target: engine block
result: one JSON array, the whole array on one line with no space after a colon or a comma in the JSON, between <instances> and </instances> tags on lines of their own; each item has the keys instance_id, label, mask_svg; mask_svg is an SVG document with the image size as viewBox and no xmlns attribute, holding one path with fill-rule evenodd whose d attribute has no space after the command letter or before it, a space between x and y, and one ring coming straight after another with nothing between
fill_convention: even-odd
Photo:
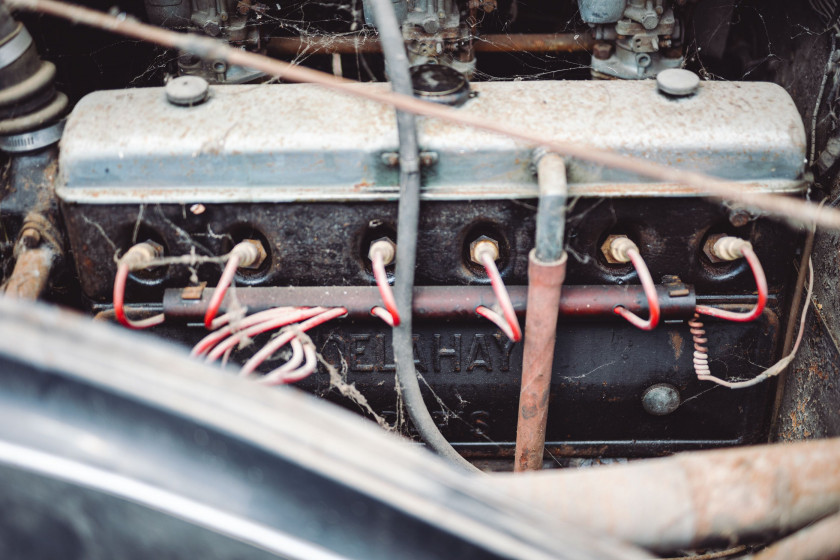
<instances>
[{"instance_id":1,"label":"engine block","mask_svg":"<svg viewBox=\"0 0 840 560\"><path fill-rule=\"evenodd\" d=\"M402 422L388 328L367 313L374 284L367 252L371 241L386 236L396 240L398 184L397 137L393 109L306 85L211 86L208 100L193 106L173 106L161 88L96 92L83 99L70 115L61 144L59 196L82 289L94 310L109 310L117 257L136 242L152 239L169 255L222 255L242 239L258 239L269 257L258 268L237 274L237 296L250 311L281 305L342 305L352 309L348 318L318 329L313 336L325 364L299 386L358 410L336 387L354 384L370 406L364 411L394 425ZM771 383L736 393L697 380L692 367L693 342L687 326L696 302L740 308L754 299L755 283L745 262L712 262L703 251L709 238L720 233L750 239L767 273L770 301L761 319L748 325L707 320L712 372L750 377L777 359L797 238L788 228L739 208L708 201L706 192L660 183L568 158L567 298L579 298L561 306L554 365L547 446L552 455L628 456L754 442L764 437L773 390ZM498 267L522 313L529 252L533 245L537 188L532 145L426 118L419 122L423 185L415 284L425 295L415 323L415 360L430 407L446 436L473 457L501 457L513 452L523 349L475 314L468 303L489 293L487 275L469 259L469 244L483 235L499 242ZM796 195L804 190L805 134L798 111L784 89L769 83L703 82L695 95L677 98L660 92L653 81L474 83L474 96L462 109L494 121L513 122L556 140L582 143L739 182L748 190ZM197 325L208 302L196 280L212 283L219 278L219 266L204 264L188 267L172 265L132 275L127 300L173 319L157 330L168 337L192 344L205 333ZM610 235L626 235L638 244L662 295L664 323L654 332L639 331L612 313L618 297L638 297L637 275L629 264L609 262L601 249ZM677 409L660 409L655 396L662 390L680 396ZM245 359L253 350L243 349L233 359Z\"/></svg>"}]
</instances>

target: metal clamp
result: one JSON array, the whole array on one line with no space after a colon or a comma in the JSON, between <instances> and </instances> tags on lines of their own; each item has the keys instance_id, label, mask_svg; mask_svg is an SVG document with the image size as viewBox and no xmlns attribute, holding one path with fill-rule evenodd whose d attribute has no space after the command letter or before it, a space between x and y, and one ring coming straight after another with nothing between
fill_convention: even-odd
<instances>
[{"instance_id":1,"label":"metal clamp","mask_svg":"<svg viewBox=\"0 0 840 560\"><path fill-rule=\"evenodd\" d=\"M20 58L24 53L32 44L32 38L26 29L22 24L18 24L18 28L14 36L0 47L0 69L5 68Z\"/></svg>"},{"instance_id":2,"label":"metal clamp","mask_svg":"<svg viewBox=\"0 0 840 560\"><path fill-rule=\"evenodd\" d=\"M63 119L58 122L45 128L13 135L4 136L0 136L0 151L11 153L19 153L37 150L51 145L56 143L60 140L67 120Z\"/></svg>"}]
</instances>

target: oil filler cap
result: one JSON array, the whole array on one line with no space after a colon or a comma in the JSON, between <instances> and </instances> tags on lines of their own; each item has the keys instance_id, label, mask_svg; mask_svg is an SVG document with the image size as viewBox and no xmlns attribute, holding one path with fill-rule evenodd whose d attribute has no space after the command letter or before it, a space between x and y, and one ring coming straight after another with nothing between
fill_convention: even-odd
<instances>
[{"instance_id":1,"label":"oil filler cap","mask_svg":"<svg viewBox=\"0 0 840 560\"><path fill-rule=\"evenodd\" d=\"M412 83L415 95L424 100L452 106L461 106L471 97L469 82L463 74L448 66L433 64L425 64L412 67L411 72Z\"/></svg>"},{"instance_id":2,"label":"oil filler cap","mask_svg":"<svg viewBox=\"0 0 840 560\"><path fill-rule=\"evenodd\" d=\"M657 75L656 80L658 89L665 94L676 97L683 97L692 95L697 92L700 82L699 76L693 72L687 69L665 69Z\"/></svg>"},{"instance_id":3,"label":"oil filler cap","mask_svg":"<svg viewBox=\"0 0 840 560\"><path fill-rule=\"evenodd\" d=\"M169 80L165 87L165 93L168 101L174 105L185 106L190 106L197 105L205 101L208 95L209 89L209 83L204 79L197 76L182 76Z\"/></svg>"}]
</instances>

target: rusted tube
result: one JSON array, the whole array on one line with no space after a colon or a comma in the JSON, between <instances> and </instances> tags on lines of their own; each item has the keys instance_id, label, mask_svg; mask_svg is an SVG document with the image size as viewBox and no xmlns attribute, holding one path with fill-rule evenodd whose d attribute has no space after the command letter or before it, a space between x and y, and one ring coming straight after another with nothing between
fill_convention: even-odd
<instances>
[{"instance_id":1,"label":"rusted tube","mask_svg":"<svg viewBox=\"0 0 840 560\"><path fill-rule=\"evenodd\" d=\"M590 33L560 33L556 34L494 34L476 37L473 41L474 52L492 53L522 52L539 53L578 52L591 50L593 42ZM378 38L374 36L306 36L304 37L277 37L269 39L267 48L269 53L275 56L295 56L303 54L373 54L380 53L381 49Z\"/></svg>"},{"instance_id":2,"label":"rusted tube","mask_svg":"<svg viewBox=\"0 0 840 560\"><path fill-rule=\"evenodd\" d=\"M558 262L547 264L541 263L532 250L529 262L529 272L528 313L526 317L524 351L517 427L514 471L518 472L542 468L552 369L558 314L554 311L559 305L562 285L565 278L567 258L565 252Z\"/></svg>"},{"instance_id":3,"label":"rusted tube","mask_svg":"<svg viewBox=\"0 0 840 560\"><path fill-rule=\"evenodd\" d=\"M539 196L534 250L529 254L528 295L522 374L517 426L514 471L518 472L542 469L558 314L554 311L560 304L562 287L566 273L567 255L564 249L564 232L566 200L568 193L564 160L557 154L547 153L538 156L537 165Z\"/></svg>"},{"instance_id":4,"label":"rusted tube","mask_svg":"<svg viewBox=\"0 0 840 560\"><path fill-rule=\"evenodd\" d=\"M812 525L772 545L753 557L753 560L787 560L791 559L804 560L826 560L840 558L840 514L835 514Z\"/></svg>"},{"instance_id":5,"label":"rusted tube","mask_svg":"<svg viewBox=\"0 0 840 560\"><path fill-rule=\"evenodd\" d=\"M329 307L342 306L348 309L348 317L355 319L370 318L370 310L381 303L378 289L374 287L358 287L329 286L325 287L243 287L236 290L236 299L251 312L286 306L320 306ZM640 285L591 285L587 286L565 286L558 305L558 314L565 319L599 319L620 320L613 311L614 305L621 305L637 313L647 313L647 301ZM414 288L413 315L418 319L476 319L475 308L481 305L492 306L496 299L490 286L423 286ZM203 318L214 290L205 289L196 293L196 288L166 289L163 301L164 311L168 320L194 321ZM698 300L692 286L685 286L679 292L661 284L657 289L663 319L691 319ZM528 291L526 286L508 286L508 292L517 315L524 316ZM220 312L224 312L231 303L230 295L225 297Z\"/></svg>"},{"instance_id":6,"label":"rusted tube","mask_svg":"<svg viewBox=\"0 0 840 560\"><path fill-rule=\"evenodd\" d=\"M559 520L575 523L582 527L651 549L661 551L755 541L790 532L838 511L840 507L840 438L824 440L688 453L666 458L584 470L551 471L492 477L489 483Z\"/></svg>"},{"instance_id":7,"label":"rusted tube","mask_svg":"<svg viewBox=\"0 0 840 560\"><path fill-rule=\"evenodd\" d=\"M44 245L33 249L27 249L19 252L16 261L13 271L6 285L5 296L18 299L35 300L44 292L48 284L50 275L56 255L50 246Z\"/></svg>"}]
</instances>

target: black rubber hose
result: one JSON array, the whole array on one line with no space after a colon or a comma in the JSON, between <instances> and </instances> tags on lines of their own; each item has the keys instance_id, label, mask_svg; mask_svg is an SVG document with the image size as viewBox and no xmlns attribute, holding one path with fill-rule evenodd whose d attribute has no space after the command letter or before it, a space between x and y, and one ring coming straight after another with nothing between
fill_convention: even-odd
<instances>
[{"instance_id":1,"label":"black rubber hose","mask_svg":"<svg viewBox=\"0 0 840 560\"><path fill-rule=\"evenodd\" d=\"M397 111L400 163L400 194L398 212L397 247L394 293L401 320L400 325L393 328L393 347L397 373L403 400L410 418L423 440L439 454L469 470L478 470L454 449L440 432L427 408L422 395L414 363L411 314L413 295L419 215L420 191L419 152L415 118L413 114ZM394 92L413 96L413 87L403 37L390 0L370 0L374 19L379 34L388 74Z\"/></svg>"}]
</instances>

